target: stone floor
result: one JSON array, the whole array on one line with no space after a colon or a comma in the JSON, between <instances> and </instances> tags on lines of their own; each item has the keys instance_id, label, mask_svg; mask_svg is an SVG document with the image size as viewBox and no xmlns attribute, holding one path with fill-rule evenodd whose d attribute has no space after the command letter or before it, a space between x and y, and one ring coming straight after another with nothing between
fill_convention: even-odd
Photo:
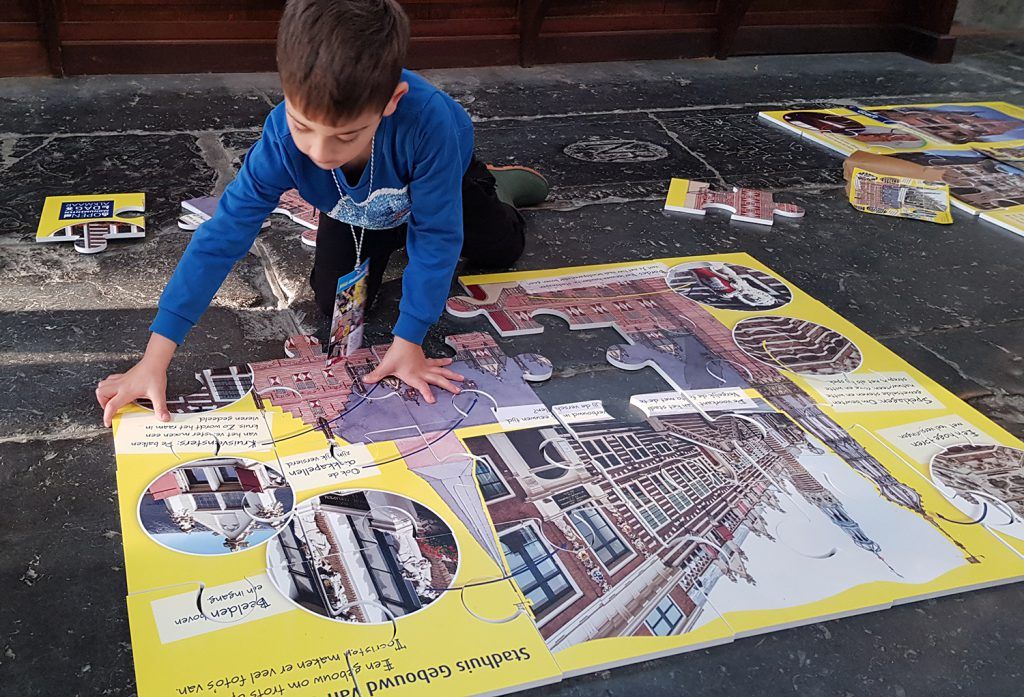
<instances>
[{"instance_id":1,"label":"stone floor","mask_svg":"<svg viewBox=\"0 0 1024 697\"><path fill-rule=\"evenodd\" d=\"M965 39L954 64L937 67L892 54L790 57L431 72L429 76L464 104L477 121L478 150L490 161L531 163L548 174L555 190L545 207L527 212L531 242L519 270L729 251L747 251L846 317L1017 435L1024 437L1024 239L959 214L954 226L943 227L857 214L841 199L839 158L756 122L755 112L771 107L997 99L1024 104L1024 40ZM222 189L281 92L273 75L0 80L0 405L0 696L135 694L111 440L91 393L101 377L128 367L144 346L155 301L190 235L175 226L179 200ZM1020 695L1024 658L1024 588L1006 586L738 641L727 646L568 680L535 695L772 695L845 696ZM274 224L237 268L176 359L171 390L188 389L195 368L277 357L282 335L318 326L305 281L312 258L293 225ZM150 234L145 241L113 243L107 252L90 258L60 246L36 246L31 240L44 196L56 193L146 191ZM572 332L552 321L542 349L556 364L558 377L538 389L547 402L603 398L620 410L630 393L662 389L654 374L611 375L602 355L611 337L603 332ZM807 208L807 218L770 229L730 224L722 215L686 221L662 216L660 205L669 176L780 189L779 198ZM641 142L599 162L566 156L565 148L576 142L614 138ZM383 340L396 315L397 283L387 284L369 338ZM445 319L427 340L435 352L453 325ZM534 338L505 343L536 348Z\"/></svg>"}]
</instances>

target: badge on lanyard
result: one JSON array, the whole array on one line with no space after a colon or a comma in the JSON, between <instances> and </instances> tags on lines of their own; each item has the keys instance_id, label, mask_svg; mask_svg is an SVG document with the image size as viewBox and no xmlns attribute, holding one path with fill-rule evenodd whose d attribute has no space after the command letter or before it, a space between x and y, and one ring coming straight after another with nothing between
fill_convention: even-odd
<instances>
[{"instance_id":1,"label":"badge on lanyard","mask_svg":"<svg viewBox=\"0 0 1024 697\"><path fill-rule=\"evenodd\" d=\"M338 280L328 348L328 357L346 356L361 348L364 330L364 311L366 296L369 259L365 259L351 272Z\"/></svg>"}]
</instances>

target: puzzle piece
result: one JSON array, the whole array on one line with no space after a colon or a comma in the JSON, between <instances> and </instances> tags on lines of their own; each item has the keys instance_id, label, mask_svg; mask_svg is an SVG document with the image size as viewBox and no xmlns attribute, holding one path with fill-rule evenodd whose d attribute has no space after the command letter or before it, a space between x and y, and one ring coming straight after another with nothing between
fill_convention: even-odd
<instances>
[{"instance_id":1,"label":"puzzle piece","mask_svg":"<svg viewBox=\"0 0 1024 697\"><path fill-rule=\"evenodd\" d=\"M290 358L251 364L257 397L285 410L314 428L332 432L350 442L364 442L370 434L378 433L370 440L391 440L429 433L441 433L452 428L494 423L507 412L547 411L526 382L546 379L551 373L550 361L533 353L508 358L487 333L473 333L449 336L445 341L457 351L451 369L464 375L463 394L458 397L432 386L436 403L427 404L418 392L395 378L387 378L376 386L365 386L361 378L376 368L387 349L386 345L360 349L347 356L326 359L319 342L314 337L296 336L286 341L286 354ZM385 431L406 431L403 435L380 436L382 424Z\"/></svg>"},{"instance_id":2,"label":"puzzle piece","mask_svg":"<svg viewBox=\"0 0 1024 697\"><path fill-rule=\"evenodd\" d=\"M707 209L718 208L730 211L732 221L747 222L765 225L773 225L775 215L791 218L802 218L805 213L804 209L792 204L776 203L771 192L763 190L739 188L734 187L730 192L712 192L708 183L700 182L684 179L672 178L664 209L668 211L688 213L703 216Z\"/></svg>"},{"instance_id":3,"label":"puzzle piece","mask_svg":"<svg viewBox=\"0 0 1024 697\"><path fill-rule=\"evenodd\" d=\"M300 239L303 244L312 247L316 247L316 233L319 221L319 211L300 196L296 190L292 189L283 193L277 206L272 212L286 217L305 228L301 234ZM200 225L213 217L219 202L219 196L206 196L182 201L181 206L185 212L179 217L178 226L186 230L196 230ZM261 224L263 229L270 227L271 222L268 218Z\"/></svg>"},{"instance_id":4,"label":"puzzle piece","mask_svg":"<svg viewBox=\"0 0 1024 697\"><path fill-rule=\"evenodd\" d=\"M834 330L811 321L791 317L773 316L760 316L742 319L733 329L733 338L736 344L745 354L758 361L803 375L820 376L855 372L862 364L862 353L851 340Z\"/></svg>"},{"instance_id":5,"label":"puzzle piece","mask_svg":"<svg viewBox=\"0 0 1024 697\"><path fill-rule=\"evenodd\" d=\"M654 368L675 390L689 390L722 387L743 387L749 384L732 365L725 363L712 370L711 363L716 357L691 334L683 334L671 337L652 334L644 336L644 343L615 345L607 349L606 356L609 363L624 370L637 370L647 367Z\"/></svg>"},{"instance_id":6,"label":"puzzle piece","mask_svg":"<svg viewBox=\"0 0 1024 697\"><path fill-rule=\"evenodd\" d=\"M904 583L924 583L965 562L957 549L912 513L884 501L869 482L860 477L783 414L763 410L742 414L688 412L661 416L634 425L606 420L571 425L583 458L589 456L625 494L646 530L657 536L652 545L671 548L682 541L704 541L703 550L714 559L689 586L692 592L705 594L716 611L728 619L739 636L813 620L815 613L801 615L795 608L873 580L898 580ZM884 592L865 604L865 598L833 603L837 615L889 606L894 598ZM736 611L777 609L777 626L762 618L751 624L749 614L731 615ZM701 511L715 512L723 521L701 531ZM793 583L792 577L801 567L815 583ZM543 492L530 492L531 500L543 496ZM898 569L889 564L892 558L899 558ZM672 438L658 441L658 431ZM839 492L834 482L842 480L844 488Z\"/></svg>"},{"instance_id":7,"label":"puzzle piece","mask_svg":"<svg viewBox=\"0 0 1024 697\"><path fill-rule=\"evenodd\" d=\"M206 196L187 200L181 202L181 207L186 212L179 216L178 223L179 228L190 231L196 230L200 225L213 217L216 211L220 196ZM261 229L269 228L271 224L269 219L261 223Z\"/></svg>"},{"instance_id":8,"label":"puzzle piece","mask_svg":"<svg viewBox=\"0 0 1024 697\"><path fill-rule=\"evenodd\" d=\"M291 610L287 602L263 577L247 577L210 587L201 581L190 581L148 590L129 593L127 597L130 616L144 603L156 622L156 629L162 643L169 643L236 626Z\"/></svg>"},{"instance_id":9,"label":"puzzle piece","mask_svg":"<svg viewBox=\"0 0 1024 697\"><path fill-rule=\"evenodd\" d=\"M610 619L617 614L616 597L635 603L641 598L652 607L648 613L636 607L632 616L651 616L663 601L667 609L671 604L659 597L664 592L672 593L683 573L653 562L656 534L648 530L644 515L657 515L651 510L639 512L632 508L633 497L648 497L643 491L623 490L615 473L615 453L589 436L589 424L574 424L575 434L560 426L471 437L464 442L474 455L484 460L485 468L476 474L505 555L509 572L531 604L538 626L553 651L595 638L653 632L644 624L630 626ZM678 614L671 622L655 621L659 632L679 634L697 622L698 604L681 589L671 605ZM602 421L593 426L626 433L622 423ZM558 456L566 466L552 469L548 460ZM543 454L544 443L553 443L551 456ZM535 569L545 568L543 581Z\"/></svg>"},{"instance_id":10,"label":"puzzle piece","mask_svg":"<svg viewBox=\"0 0 1024 697\"><path fill-rule=\"evenodd\" d=\"M911 511L948 536L939 521L924 509L920 492L896 478L855 439L819 408L814 399L779 370L784 366L820 370L853 369L862 355L850 341L830 330L811 334L815 341L827 336L838 340L811 346L822 360L815 363L796 350L791 355L787 345L775 346L776 333L788 343L791 337L777 326L767 328L774 336L757 338L763 323L755 316L747 350L740 350L731 330L696 302L675 291L668 282L677 268L688 268L705 260L693 259L672 268L657 262L588 269L552 270L549 275L516 282L464 283L468 296L449 299L448 313L462 317L485 316L500 334L510 336L544 331L534 316L548 314L565 318L571 328L612 327L632 345L661 350L665 357L646 352L629 361L629 365L653 363L677 390L685 381L688 365L679 376L669 357L679 336L692 335L708 352L690 352L691 359L709 356L703 369L710 375L727 378L729 369L742 376L748 385L757 389L772 406L788 415L845 461L858 474L875 485L886 500ZM977 561L973 554L950 535L950 541L962 550L964 559ZM816 323L780 318L809 328ZM772 358L771 350L782 354L782 366ZM764 361L757 358L764 351Z\"/></svg>"},{"instance_id":11,"label":"puzzle piece","mask_svg":"<svg viewBox=\"0 0 1024 697\"><path fill-rule=\"evenodd\" d=\"M941 485L940 490L957 504L956 498L973 506L984 505L983 512L976 521L992 530L1024 541L1024 450L1006 446L982 444L962 444L949 447L934 456L930 463L930 477Z\"/></svg>"},{"instance_id":12,"label":"puzzle piece","mask_svg":"<svg viewBox=\"0 0 1024 697\"><path fill-rule=\"evenodd\" d=\"M36 236L36 242L52 242L73 241L76 251L86 254L100 253L106 249L108 240L143 238L145 234L145 195L141 193L79 196L46 197Z\"/></svg>"},{"instance_id":13,"label":"puzzle piece","mask_svg":"<svg viewBox=\"0 0 1024 697\"><path fill-rule=\"evenodd\" d=\"M195 378L203 385L203 389L188 395L168 398L166 403L169 413L183 414L212 411L232 405L245 397L253 387L253 377L251 369L247 366L229 366L224 368L205 369L195 374ZM152 404L149 399L141 398L134 402L144 408L152 410Z\"/></svg>"},{"instance_id":14,"label":"puzzle piece","mask_svg":"<svg viewBox=\"0 0 1024 697\"><path fill-rule=\"evenodd\" d=\"M291 189L282 195L277 206L273 212L287 217L295 223L307 229L301 233L300 240L305 246L316 247L316 235L319 223L320 211L301 197L296 189Z\"/></svg>"},{"instance_id":15,"label":"puzzle piece","mask_svg":"<svg viewBox=\"0 0 1024 697\"><path fill-rule=\"evenodd\" d=\"M280 592L301 607L324 617L346 622L371 623L391 622L424 608L439 599L452 584L459 565L459 552L453 533L442 518L425 506L399 494L367 489L353 489L323 494L300 505L293 520L267 552L268 574Z\"/></svg>"}]
</instances>

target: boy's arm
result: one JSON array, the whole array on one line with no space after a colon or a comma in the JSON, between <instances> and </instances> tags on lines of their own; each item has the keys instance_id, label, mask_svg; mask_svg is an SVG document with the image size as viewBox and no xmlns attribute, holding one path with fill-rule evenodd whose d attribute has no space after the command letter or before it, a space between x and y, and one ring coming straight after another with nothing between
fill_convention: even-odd
<instances>
[{"instance_id":1,"label":"boy's arm","mask_svg":"<svg viewBox=\"0 0 1024 697\"><path fill-rule=\"evenodd\" d=\"M422 132L416 148L412 179L409 185L411 208L407 229L406 245L409 261L403 276L400 314L393 331L394 335L415 344L421 344L429 328L438 321L445 307L453 275L461 253L463 238L462 182L464 172L455 124L449 121L444 128L426 129Z\"/></svg>"},{"instance_id":2,"label":"boy's arm","mask_svg":"<svg viewBox=\"0 0 1024 697\"><path fill-rule=\"evenodd\" d=\"M267 134L273 127L268 119L263 135L250 150L238 175L224 191L214 217L200 226L193 236L165 289L159 302L157 313L150 330L180 344L207 308L234 264L247 253L260 230L263 222L276 206L282 193L292 187L292 180L284 165L283 150L279 141Z\"/></svg>"},{"instance_id":3,"label":"boy's arm","mask_svg":"<svg viewBox=\"0 0 1024 697\"><path fill-rule=\"evenodd\" d=\"M237 177L225 190L215 215L195 232L161 297L157 314L150 328L153 333L141 360L125 373L111 375L100 383L96 391L97 400L104 411L104 424L110 426L114 415L122 407L140 397L149 397L158 418L166 422L170 417L166 407L166 372L175 350L206 309L232 266L249 250L265 219L276 205L282 193L293 185L284 165L283 148L274 137L269 117L263 135L250 151Z\"/></svg>"},{"instance_id":4,"label":"boy's arm","mask_svg":"<svg viewBox=\"0 0 1024 697\"><path fill-rule=\"evenodd\" d=\"M412 206L408 223L406 245L409 261L403 276L403 290L399 318L393 330L395 340L378 367L364 378L364 382L372 384L389 375L395 375L420 392L428 403L434 403L431 384L457 394L460 389L450 381L462 381L464 377L447 368L452 362L449 358L427 359L420 346L428 330L439 318L444 309L454 272L460 256L463 240L462 190L463 164L455 123L448 119L443 127L422 128L416 144L412 179L409 185Z\"/></svg>"}]
</instances>

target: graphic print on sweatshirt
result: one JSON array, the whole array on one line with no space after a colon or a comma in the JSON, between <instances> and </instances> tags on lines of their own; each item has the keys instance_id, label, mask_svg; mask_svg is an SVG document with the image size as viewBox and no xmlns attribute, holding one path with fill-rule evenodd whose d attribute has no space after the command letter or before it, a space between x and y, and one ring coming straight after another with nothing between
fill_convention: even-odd
<instances>
[{"instance_id":1,"label":"graphic print on sweatshirt","mask_svg":"<svg viewBox=\"0 0 1024 697\"><path fill-rule=\"evenodd\" d=\"M408 186L400 188L385 188L373 190L364 202L357 202L347 195L343 195L328 215L339 221L367 229L387 229L396 227L408 221L411 208Z\"/></svg>"}]
</instances>

